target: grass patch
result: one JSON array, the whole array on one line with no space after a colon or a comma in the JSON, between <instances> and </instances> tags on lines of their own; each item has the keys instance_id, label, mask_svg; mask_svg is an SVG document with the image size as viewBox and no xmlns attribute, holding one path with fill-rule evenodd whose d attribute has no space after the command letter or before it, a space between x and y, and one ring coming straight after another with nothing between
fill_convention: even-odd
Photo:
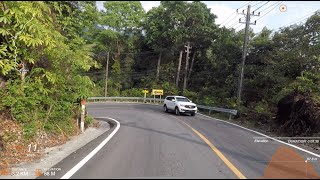
<instances>
[{"instance_id":1,"label":"grass patch","mask_svg":"<svg viewBox=\"0 0 320 180\"><path fill-rule=\"evenodd\" d=\"M85 117L85 126L86 128L92 126L93 122L94 122L94 118L92 116L88 115Z\"/></svg>"}]
</instances>

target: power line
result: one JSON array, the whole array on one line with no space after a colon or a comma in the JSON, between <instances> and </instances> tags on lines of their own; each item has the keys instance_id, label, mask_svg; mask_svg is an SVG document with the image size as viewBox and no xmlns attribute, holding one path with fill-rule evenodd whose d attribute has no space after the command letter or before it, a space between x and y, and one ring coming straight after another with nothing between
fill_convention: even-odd
<instances>
[{"instance_id":1,"label":"power line","mask_svg":"<svg viewBox=\"0 0 320 180\"><path fill-rule=\"evenodd\" d=\"M289 23L283 26L277 28L271 29L269 30L274 31L279 30L281 28L285 27L289 25L292 25L293 22L295 22L295 24L309 18L314 14L320 10L318 10L316 11L311 13L297 19L293 21L292 21ZM258 34L262 32L262 30L259 32L255 34ZM299 20L302 18L303 18L305 19ZM305 16L306 18L304 18ZM309 17L306 17L307 16Z\"/></svg>"},{"instance_id":2,"label":"power line","mask_svg":"<svg viewBox=\"0 0 320 180\"><path fill-rule=\"evenodd\" d=\"M226 23L224 26L228 26L226 25L230 23L228 22L230 22L236 18L238 17L237 13L236 16Z\"/></svg>"},{"instance_id":3,"label":"power line","mask_svg":"<svg viewBox=\"0 0 320 180\"><path fill-rule=\"evenodd\" d=\"M238 22L237 20L236 22L232 24L232 25L228 27L229 29L235 26Z\"/></svg>"},{"instance_id":4,"label":"power line","mask_svg":"<svg viewBox=\"0 0 320 180\"><path fill-rule=\"evenodd\" d=\"M239 21L236 22L232 25L228 28L233 28L238 22ZM245 18L246 18L245 14L244 16L240 18L240 19L244 17ZM240 24L241 24L241 23L240 22Z\"/></svg>"},{"instance_id":5,"label":"power line","mask_svg":"<svg viewBox=\"0 0 320 180\"><path fill-rule=\"evenodd\" d=\"M235 10L229 17L222 22L219 26L220 26L227 20L231 17L233 17L231 16L237 12Z\"/></svg>"},{"instance_id":6,"label":"power line","mask_svg":"<svg viewBox=\"0 0 320 180\"><path fill-rule=\"evenodd\" d=\"M260 11L260 13L268 9L278 3L280 2L278 1L268 7ZM281 0L281 2L282 2L282 1Z\"/></svg>"},{"instance_id":7,"label":"power line","mask_svg":"<svg viewBox=\"0 0 320 180\"><path fill-rule=\"evenodd\" d=\"M120 52L119 54L121 55L122 54L153 54L151 53L157 54L160 52L156 51L152 50L154 51L150 51L136 52ZM163 51L167 50L168 51L173 50L170 48L164 48L160 49ZM119 52L109 52L112 54L118 54L118 53Z\"/></svg>"},{"instance_id":8,"label":"power line","mask_svg":"<svg viewBox=\"0 0 320 180\"><path fill-rule=\"evenodd\" d=\"M256 6L257 5L262 3L264 1L262 1L256 4L251 6L252 7Z\"/></svg>"},{"instance_id":9,"label":"power line","mask_svg":"<svg viewBox=\"0 0 320 180\"><path fill-rule=\"evenodd\" d=\"M101 71L89 72L80 73L82 74L80 75L94 75L99 74L103 75L107 72L104 70ZM139 72L132 71L134 72L129 72L129 74L137 74L137 73L139 74L153 72L157 70L155 69L149 69L145 70L142 70Z\"/></svg>"},{"instance_id":10,"label":"power line","mask_svg":"<svg viewBox=\"0 0 320 180\"><path fill-rule=\"evenodd\" d=\"M280 29L289 25L292 25L293 22L295 22L295 24L299 22L303 21L309 18L314 14L318 12L320 10L316 10L318 11L312 12L312 13L299 18L283 26L277 28L271 29L269 30L274 31L276 31ZM260 35L258 34L262 33L263 30L259 31L261 32L256 33L256 35ZM302 18L303 18L305 19L300 20L298 20ZM304 18L305 16L306 18ZM306 17L307 16L309 17Z\"/></svg>"},{"instance_id":11,"label":"power line","mask_svg":"<svg viewBox=\"0 0 320 180\"><path fill-rule=\"evenodd\" d=\"M233 23L231 26L228 27L230 29L231 28L233 28L236 25L237 22ZM232 21L234 19L238 16L234 17L234 18L228 22ZM255 5L260 4L262 2L258 3ZM250 2L246 4L250 4ZM225 26L229 23L225 24ZM262 6L260 6L261 8ZM238 9L237 9L238 12ZM263 2L263 1L262 1ZM240 8L239 8L240 9Z\"/></svg>"},{"instance_id":12,"label":"power line","mask_svg":"<svg viewBox=\"0 0 320 180\"><path fill-rule=\"evenodd\" d=\"M146 54L159 53L155 51L146 51L144 52L138 52L134 53L136 52L132 52L124 53L120 52L120 56L122 54ZM118 52L109 52L112 54L118 54Z\"/></svg>"},{"instance_id":13,"label":"power line","mask_svg":"<svg viewBox=\"0 0 320 180\"><path fill-rule=\"evenodd\" d=\"M238 26L233 29L235 29L239 28L242 24L239 24Z\"/></svg>"},{"instance_id":14,"label":"power line","mask_svg":"<svg viewBox=\"0 0 320 180\"><path fill-rule=\"evenodd\" d=\"M277 2L279 3L275 6L269 11L262 16L255 21L258 21L259 20L269 13L273 10L284 1L280 1L282 2Z\"/></svg>"},{"instance_id":15,"label":"power line","mask_svg":"<svg viewBox=\"0 0 320 180\"><path fill-rule=\"evenodd\" d=\"M264 6L271 1L267 1L267 2L253 11L254 12Z\"/></svg>"},{"instance_id":16,"label":"power line","mask_svg":"<svg viewBox=\"0 0 320 180\"><path fill-rule=\"evenodd\" d=\"M234 14L238 11L234 11L229 17L222 22L219 26L220 26L231 17L233 16L233 13ZM245 6L251 3L253 1L248 1L250 2L244 5L237 9L240 9ZM232 20L228 21L228 23L223 26L225 26L231 21L234 19L234 17Z\"/></svg>"},{"instance_id":17,"label":"power line","mask_svg":"<svg viewBox=\"0 0 320 180\"><path fill-rule=\"evenodd\" d=\"M250 2L238 8L239 9L240 9L250 4L252 1L248 1Z\"/></svg>"},{"instance_id":18,"label":"power line","mask_svg":"<svg viewBox=\"0 0 320 180\"><path fill-rule=\"evenodd\" d=\"M282 27L292 24L294 21L295 23L295 24L309 18L310 17L314 14L320 10L316 10L318 11L313 12L302 17L297 19L297 20L295 20L283 26ZM300 19L302 19L303 20L297 21ZM305 18L303 17L305 17L307 16L309 17ZM304 19L303 19L301 18L304 18Z\"/></svg>"}]
</instances>

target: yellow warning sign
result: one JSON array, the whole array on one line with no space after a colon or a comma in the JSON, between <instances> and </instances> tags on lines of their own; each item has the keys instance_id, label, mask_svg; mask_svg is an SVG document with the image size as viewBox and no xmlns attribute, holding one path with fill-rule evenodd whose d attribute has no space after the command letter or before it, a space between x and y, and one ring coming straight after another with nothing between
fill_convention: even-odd
<instances>
[{"instance_id":1,"label":"yellow warning sign","mask_svg":"<svg viewBox=\"0 0 320 180\"><path fill-rule=\"evenodd\" d=\"M153 89L152 91L152 95L163 95L163 90L161 89Z\"/></svg>"}]
</instances>

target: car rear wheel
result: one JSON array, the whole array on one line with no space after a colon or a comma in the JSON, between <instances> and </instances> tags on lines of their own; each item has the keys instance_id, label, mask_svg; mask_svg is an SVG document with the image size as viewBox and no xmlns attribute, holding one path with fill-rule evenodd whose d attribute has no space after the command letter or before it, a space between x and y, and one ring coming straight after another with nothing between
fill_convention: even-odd
<instances>
[{"instance_id":1,"label":"car rear wheel","mask_svg":"<svg viewBox=\"0 0 320 180\"><path fill-rule=\"evenodd\" d=\"M164 111L167 112L168 112L167 106L165 104L164 106Z\"/></svg>"},{"instance_id":2,"label":"car rear wheel","mask_svg":"<svg viewBox=\"0 0 320 180\"><path fill-rule=\"evenodd\" d=\"M175 109L175 114L178 116L180 116L180 112L177 106Z\"/></svg>"}]
</instances>

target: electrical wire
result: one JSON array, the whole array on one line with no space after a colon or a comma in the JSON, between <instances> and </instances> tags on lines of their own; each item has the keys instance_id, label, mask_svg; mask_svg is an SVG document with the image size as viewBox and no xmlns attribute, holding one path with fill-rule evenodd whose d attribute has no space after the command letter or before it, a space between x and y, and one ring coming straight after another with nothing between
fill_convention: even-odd
<instances>
[{"instance_id":1,"label":"electrical wire","mask_svg":"<svg viewBox=\"0 0 320 180\"><path fill-rule=\"evenodd\" d=\"M120 52L120 56L122 54L154 54L152 53L157 54L160 52L154 51L145 51L141 52ZM164 48L161 50L165 51L168 50L166 51L170 51L173 49L169 48ZM108 52L111 54L118 54L118 52Z\"/></svg>"},{"instance_id":2,"label":"electrical wire","mask_svg":"<svg viewBox=\"0 0 320 180\"><path fill-rule=\"evenodd\" d=\"M299 22L304 21L304 20L309 18L314 14L320 10L316 10L318 11L313 12L310 14L308 14L293 21L292 21L289 23L283 26L273 29L270 30L272 31L276 31L280 29L289 25L293 25L291 24L295 22L295 24ZM257 35L261 33L263 31L261 30L260 32L256 33ZM299 20L302 18L303 18L305 19ZM305 16L306 18L304 18ZM307 16L309 17L306 17Z\"/></svg>"},{"instance_id":3,"label":"electrical wire","mask_svg":"<svg viewBox=\"0 0 320 180\"><path fill-rule=\"evenodd\" d=\"M271 1L267 1L266 3L254 10L254 13L256 11L267 4L268 3Z\"/></svg>"},{"instance_id":4,"label":"electrical wire","mask_svg":"<svg viewBox=\"0 0 320 180\"><path fill-rule=\"evenodd\" d=\"M259 7L255 10L253 11L255 11L266 5L269 1L267 1L267 2ZM229 28L233 28L236 24L237 23L233 23L230 27L229 25ZM264 1L260 1L262 2L256 4L251 7L254 7L256 5L260 4ZM241 26L242 25L238 25L237 28ZM244 17L245 17L245 16L244 15ZM234 18L233 17L233 19L234 19ZM236 28L235 27L235 29L236 29Z\"/></svg>"},{"instance_id":5,"label":"electrical wire","mask_svg":"<svg viewBox=\"0 0 320 180\"><path fill-rule=\"evenodd\" d=\"M283 26L282 27L292 24L295 22L295 24L309 18L310 17L314 14L320 10L316 10L318 11L313 12L302 17L297 19L297 20L292 21L289 23ZM301 19L303 20L297 21L300 19ZM304 17L309 16L306 18ZM302 19L303 17L304 19Z\"/></svg>"},{"instance_id":6,"label":"electrical wire","mask_svg":"<svg viewBox=\"0 0 320 180\"><path fill-rule=\"evenodd\" d=\"M137 53L132 52L124 53L120 52L120 56L122 54L148 54L157 53L159 52L151 51L148 51L144 52L135 52ZM110 54L118 54L118 52L110 52Z\"/></svg>"},{"instance_id":7,"label":"electrical wire","mask_svg":"<svg viewBox=\"0 0 320 180\"><path fill-rule=\"evenodd\" d=\"M262 18L273 10L279 5L284 1L282 1L280 2L269 11L259 18L255 20L257 21L260 20Z\"/></svg>"},{"instance_id":8,"label":"electrical wire","mask_svg":"<svg viewBox=\"0 0 320 180\"><path fill-rule=\"evenodd\" d=\"M251 6L252 7L256 6L257 5L262 3L264 1L262 1L256 4Z\"/></svg>"},{"instance_id":9,"label":"electrical wire","mask_svg":"<svg viewBox=\"0 0 320 180\"><path fill-rule=\"evenodd\" d=\"M280 2L278 1L268 7L260 11L260 13L268 9L276 4L278 4ZM281 0L281 2L282 2L282 1Z\"/></svg>"},{"instance_id":10,"label":"electrical wire","mask_svg":"<svg viewBox=\"0 0 320 180\"><path fill-rule=\"evenodd\" d=\"M237 22L235 23L229 27L229 29L234 27L237 23L241 24L243 23ZM246 15L244 15L244 16L239 19L243 18L246 18Z\"/></svg>"},{"instance_id":11,"label":"electrical wire","mask_svg":"<svg viewBox=\"0 0 320 180\"><path fill-rule=\"evenodd\" d=\"M235 26L238 22L237 20L235 23L234 23L230 26L227 28L229 29Z\"/></svg>"},{"instance_id":12,"label":"electrical wire","mask_svg":"<svg viewBox=\"0 0 320 180\"><path fill-rule=\"evenodd\" d=\"M220 26L231 17L233 16L233 13L234 14L238 11L234 11L229 17L222 22L219 26ZM251 3L253 1L248 1L250 2L244 5L237 9L240 9L245 6ZM227 21L229 22L224 25L225 26L235 18L238 16L235 17L229 21Z\"/></svg>"},{"instance_id":13,"label":"electrical wire","mask_svg":"<svg viewBox=\"0 0 320 180\"><path fill-rule=\"evenodd\" d=\"M228 26L226 25L228 24L236 18L238 17L238 14L236 14L236 16L226 23L224 26Z\"/></svg>"},{"instance_id":14,"label":"electrical wire","mask_svg":"<svg viewBox=\"0 0 320 180\"><path fill-rule=\"evenodd\" d=\"M218 26L220 26L227 20L231 17L232 17L232 15L236 13L236 11L234 12L226 19Z\"/></svg>"},{"instance_id":15,"label":"electrical wire","mask_svg":"<svg viewBox=\"0 0 320 180\"><path fill-rule=\"evenodd\" d=\"M242 25L244 25L240 23L237 27L233 28L236 29L238 28Z\"/></svg>"},{"instance_id":16,"label":"electrical wire","mask_svg":"<svg viewBox=\"0 0 320 180\"><path fill-rule=\"evenodd\" d=\"M248 5L253 1L248 1L250 2L244 5L237 9L240 9L247 5Z\"/></svg>"}]
</instances>

